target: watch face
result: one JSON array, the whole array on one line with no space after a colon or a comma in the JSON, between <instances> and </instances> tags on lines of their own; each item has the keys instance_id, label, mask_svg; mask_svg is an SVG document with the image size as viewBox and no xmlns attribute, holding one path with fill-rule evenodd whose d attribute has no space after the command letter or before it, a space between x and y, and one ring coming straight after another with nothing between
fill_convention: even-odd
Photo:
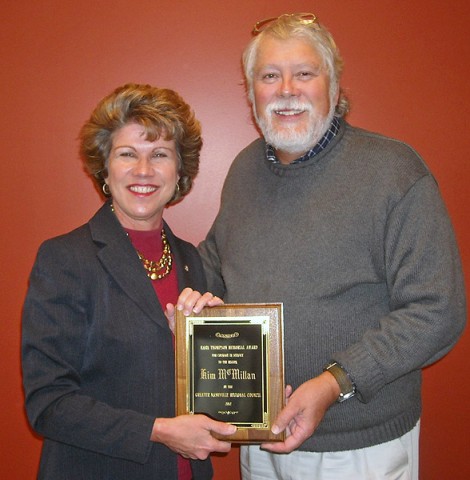
<instances>
[{"instance_id":1,"label":"watch face","mask_svg":"<svg viewBox=\"0 0 470 480\"><path fill-rule=\"evenodd\" d=\"M342 402L351 398L355 395L355 391L353 390L349 392L344 394L342 393L340 393L340 395L338 399L337 398L337 402L341 403Z\"/></svg>"}]
</instances>

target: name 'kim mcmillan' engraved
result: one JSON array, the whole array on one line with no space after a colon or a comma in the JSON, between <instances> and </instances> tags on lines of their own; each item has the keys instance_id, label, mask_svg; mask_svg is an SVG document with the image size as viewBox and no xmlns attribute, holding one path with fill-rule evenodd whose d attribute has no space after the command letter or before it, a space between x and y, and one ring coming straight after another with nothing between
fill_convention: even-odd
<instances>
[{"instance_id":1,"label":"name 'kim mcmillan' engraved","mask_svg":"<svg viewBox=\"0 0 470 480\"><path fill-rule=\"evenodd\" d=\"M256 373L238 369L233 368L229 369L223 368L219 368L216 373L210 371L204 368L200 368L200 379L205 380L225 380L229 379L236 380L256 380Z\"/></svg>"}]
</instances>

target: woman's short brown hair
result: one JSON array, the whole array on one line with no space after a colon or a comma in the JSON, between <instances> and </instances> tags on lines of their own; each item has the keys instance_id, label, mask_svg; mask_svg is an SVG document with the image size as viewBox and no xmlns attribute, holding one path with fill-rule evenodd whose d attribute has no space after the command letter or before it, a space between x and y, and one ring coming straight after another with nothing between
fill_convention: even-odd
<instances>
[{"instance_id":1,"label":"woman's short brown hair","mask_svg":"<svg viewBox=\"0 0 470 480\"><path fill-rule=\"evenodd\" d=\"M178 93L170 89L153 87L149 85L143 85L130 83L120 87L100 101L80 131L80 153L87 170L101 189L105 181L109 156L112 147L113 135L117 130L130 123L136 123L143 126L146 132L147 140L154 141L163 135L166 140L174 139L180 163L179 168L180 180L175 195L169 203L174 203L189 193L199 168L199 156L202 145L201 130L200 124L191 108Z\"/></svg>"}]
</instances>

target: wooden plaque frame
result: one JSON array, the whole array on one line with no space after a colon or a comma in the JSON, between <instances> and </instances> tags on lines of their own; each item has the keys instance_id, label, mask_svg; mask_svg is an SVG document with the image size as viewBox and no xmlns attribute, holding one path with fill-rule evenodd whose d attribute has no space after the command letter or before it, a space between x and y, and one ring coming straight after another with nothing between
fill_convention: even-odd
<instances>
[{"instance_id":1,"label":"wooden plaque frame","mask_svg":"<svg viewBox=\"0 0 470 480\"><path fill-rule=\"evenodd\" d=\"M203 413L217 420L237 425L237 432L231 436L219 438L236 443L256 443L285 440L284 432L276 435L271 432L271 426L285 403L284 383L283 312L282 303L265 304L229 304L205 308L198 314L186 316L177 310L175 327L176 349L175 361L176 415Z\"/></svg>"}]
</instances>

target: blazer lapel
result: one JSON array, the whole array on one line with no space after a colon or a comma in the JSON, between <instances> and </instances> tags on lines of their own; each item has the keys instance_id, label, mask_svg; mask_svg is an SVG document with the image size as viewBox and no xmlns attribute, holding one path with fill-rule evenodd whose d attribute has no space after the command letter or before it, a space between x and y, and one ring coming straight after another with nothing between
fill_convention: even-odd
<instances>
[{"instance_id":1,"label":"blazer lapel","mask_svg":"<svg viewBox=\"0 0 470 480\"><path fill-rule=\"evenodd\" d=\"M142 268L140 261L135 250L121 225L112 212L108 201L94 216L89 223L92 238L100 247L97 255L104 267L122 289L151 319L164 328L168 328L167 321L153 288Z\"/></svg>"}]
</instances>

